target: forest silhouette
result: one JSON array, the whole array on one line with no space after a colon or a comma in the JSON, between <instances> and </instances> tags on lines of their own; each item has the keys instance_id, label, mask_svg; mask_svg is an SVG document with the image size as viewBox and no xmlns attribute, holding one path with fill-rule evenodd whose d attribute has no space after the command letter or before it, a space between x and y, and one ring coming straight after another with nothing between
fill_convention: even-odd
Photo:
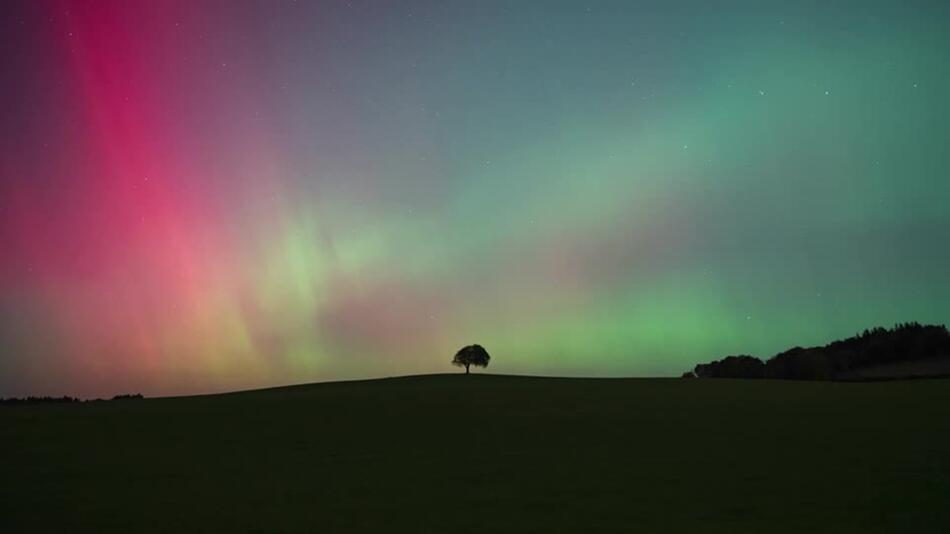
<instances>
[{"instance_id":1,"label":"forest silhouette","mask_svg":"<svg viewBox=\"0 0 950 534\"><path fill-rule=\"evenodd\" d=\"M950 362L950 333L944 325L922 325L916 322L900 323L889 329L878 327L865 330L858 335L822 346L809 348L795 347L780 353L764 361L751 355L728 356L723 359L697 365L682 376L705 378L733 378L811 380L854 380L908 378L947 375Z\"/></svg>"}]
</instances>

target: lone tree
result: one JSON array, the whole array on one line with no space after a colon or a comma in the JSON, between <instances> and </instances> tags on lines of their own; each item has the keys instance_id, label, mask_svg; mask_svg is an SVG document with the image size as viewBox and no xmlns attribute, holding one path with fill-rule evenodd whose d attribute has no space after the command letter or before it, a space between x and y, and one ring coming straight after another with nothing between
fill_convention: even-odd
<instances>
[{"instance_id":1,"label":"lone tree","mask_svg":"<svg viewBox=\"0 0 950 534\"><path fill-rule=\"evenodd\" d=\"M457 352L452 361L452 364L458 366L464 366L466 370L466 374L469 374L469 368L473 365L479 367L487 367L490 361L490 357L486 350L481 346L477 344L473 344L462 348Z\"/></svg>"}]
</instances>

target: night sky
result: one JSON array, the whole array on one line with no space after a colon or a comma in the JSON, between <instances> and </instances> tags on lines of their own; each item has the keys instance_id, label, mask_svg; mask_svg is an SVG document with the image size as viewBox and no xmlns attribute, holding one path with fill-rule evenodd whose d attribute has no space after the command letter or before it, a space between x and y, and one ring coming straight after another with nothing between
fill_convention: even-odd
<instances>
[{"instance_id":1,"label":"night sky","mask_svg":"<svg viewBox=\"0 0 950 534\"><path fill-rule=\"evenodd\" d=\"M766 357L791 346L817 344L897 321L950 323L950 3L879 1L619 2L278 2L129 0L84 2L3 1L0 12L0 395L183 394L326 380L446 371L456 349L479 342L492 353L491 372L587 376L671 376L725 354L748 353Z\"/></svg>"}]
</instances>

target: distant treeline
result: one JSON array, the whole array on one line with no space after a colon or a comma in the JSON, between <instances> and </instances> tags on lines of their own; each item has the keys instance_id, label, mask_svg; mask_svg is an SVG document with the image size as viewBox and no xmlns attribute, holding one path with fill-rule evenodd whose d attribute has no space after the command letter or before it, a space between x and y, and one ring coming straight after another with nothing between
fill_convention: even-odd
<instances>
[{"instance_id":1,"label":"distant treeline","mask_svg":"<svg viewBox=\"0 0 950 534\"><path fill-rule=\"evenodd\" d=\"M23 398L6 398L0 399L0 404L10 404L14 405L19 404L43 404L66 403L77 403L82 402L80 399L68 396L56 397L44 396L40 397L36 396L30 396Z\"/></svg>"},{"instance_id":2,"label":"distant treeline","mask_svg":"<svg viewBox=\"0 0 950 534\"><path fill-rule=\"evenodd\" d=\"M138 393L136 394L123 394L114 396L111 400L137 400L145 398L142 394Z\"/></svg>"},{"instance_id":3,"label":"distant treeline","mask_svg":"<svg viewBox=\"0 0 950 534\"><path fill-rule=\"evenodd\" d=\"M46 396L29 396L24 398L0 398L0 405L21 405L44 404L62 404L88 402L100 402L104 399L83 400L69 396L56 397ZM136 400L145 398L141 393L135 394L125 394L113 396L111 400Z\"/></svg>"},{"instance_id":4,"label":"distant treeline","mask_svg":"<svg viewBox=\"0 0 950 534\"><path fill-rule=\"evenodd\" d=\"M874 328L847 339L833 342L821 347L806 348L796 347L776 355L764 362L758 358L746 355L730 356L720 360L698 365L690 372L685 373L683 377L718 378L763 378L805 380L850 380L875 379L940 374L938 370L947 367L933 364L950 361L950 333L944 325L922 325L916 322L898 324L892 329ZM876 374L865 372L870 369L881 369L885 371Z\"/></svg>"}]
</instances>

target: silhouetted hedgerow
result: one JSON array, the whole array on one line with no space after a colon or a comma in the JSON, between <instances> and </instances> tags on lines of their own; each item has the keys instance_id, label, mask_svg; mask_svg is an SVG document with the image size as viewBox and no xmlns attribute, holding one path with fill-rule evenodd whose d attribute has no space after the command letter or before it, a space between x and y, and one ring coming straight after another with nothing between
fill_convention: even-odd
<instances>
[{"instance_id":1,"label":"silhouetted hedgerow","mask_svg":"<svg viewBox=\"0 0 950 534\"><path fill-rule=\"evenodd\" d=\"M69 403L77 403L82 402L80 399L68 396L57 397L43 396L30 396L25 398L8 398L0 399L0 404L9 405L38 404Z\"/></svg>"},{"instance_id":2,"label":"silhouetted hedgerow","mask_svg":"<svg viewBox=\"0 0 950 534\"><path fill-rule=\"evenodd\" d=\"M123 394L114 396L111 400L137 400L145 398L140 392L136 394Z\"/></svg>"},{"instance_id":3,"label":"silhouetted hedgerow","mask_svg":"<svg viewBox=\"0 0 950 534\"><path fill-rule=\"evenodd\" d=\"M835 380L846 376L850 372L871 367L908 362L918 362L950 359L950 333L944 325L922 325L916 322L896 324L892 329L877 327L847 339L833 342L825 346L809 348L795 347L774 356L765 362L751 356L732 356L705 364L699 364L694 369L695 376L706 378L766 378L804 380Z\"/></svg>"},{"instance_id":4,"label":"silhouetted hedgerow","mask_svg":"<svg viewBox=\"0 0 950 534\"><path fill-rule=\"evenodd\" d=\"M64 404L91 402L105 402L100 398L83 400L69 396L55 397L47 396L29 396L24 398L0 398L0 405L6 405L10 406L19 405L48 404ZM125 394L113 396L112 400L135 400L144 399L144 397L140 392L135 394Z\"/></svg>"}]
</instances>

